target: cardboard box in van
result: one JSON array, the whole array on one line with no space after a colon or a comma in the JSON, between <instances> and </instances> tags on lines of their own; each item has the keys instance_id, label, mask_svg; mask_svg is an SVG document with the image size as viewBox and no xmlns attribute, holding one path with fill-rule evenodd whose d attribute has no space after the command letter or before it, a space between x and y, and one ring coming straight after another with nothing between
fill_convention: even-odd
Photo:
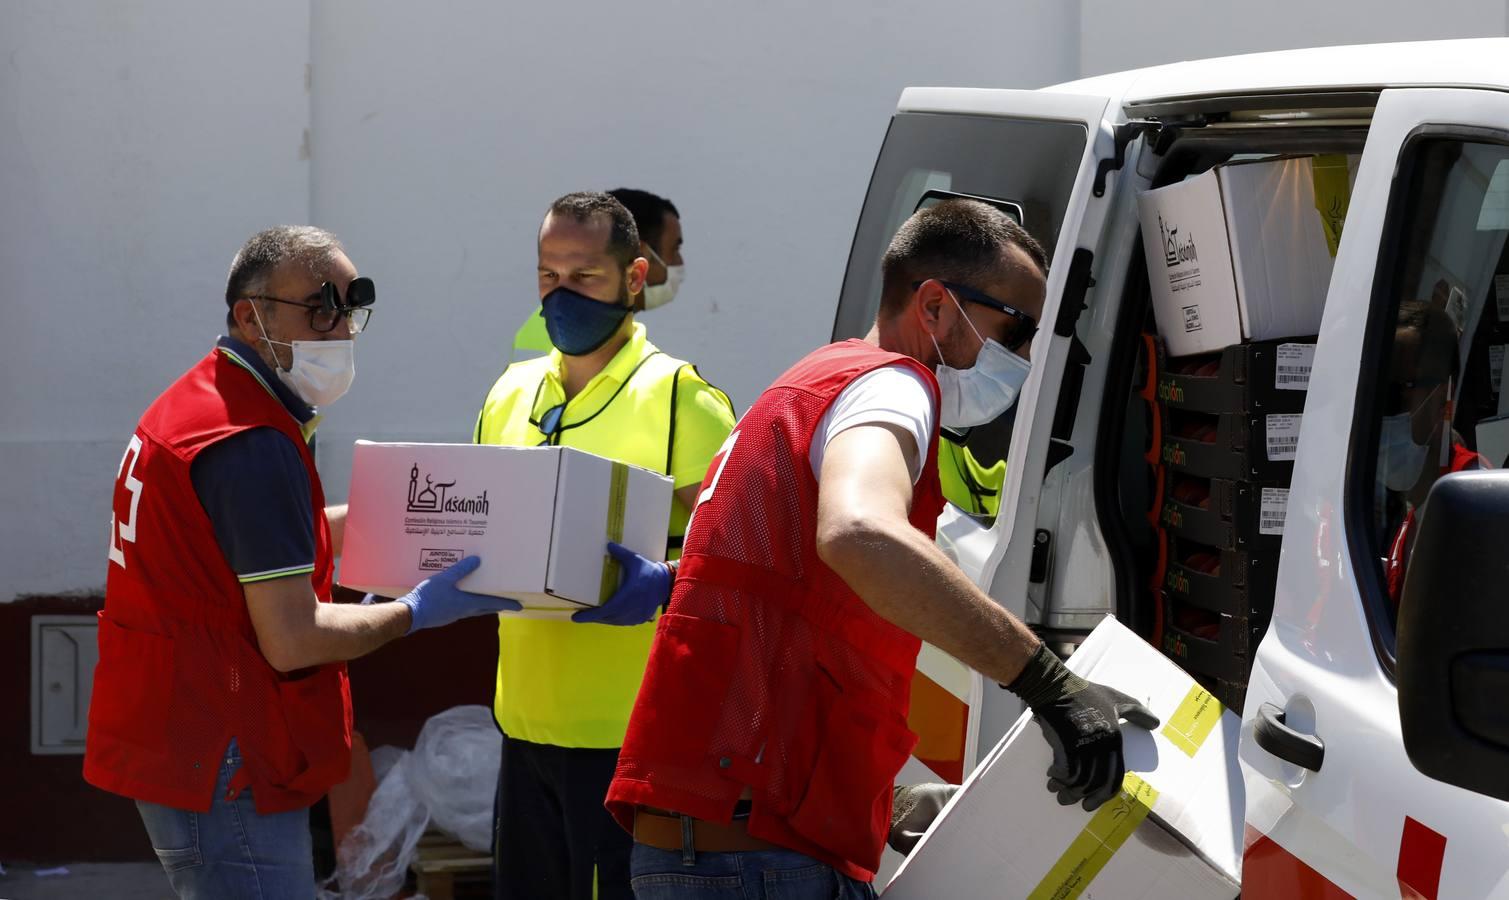
<instances>
[{"instance_id":1,"label":"cardboard box in van","mask_svg":"<svg viewBox=\"0 0 1509 900\"><path fill-rule=\"evenodd\" d=\"M1239 162L1220 166L1185 181L1141 194L1139 210L1155 319L1171 357L1216 351L1238 343L1310 335L1318 331L1349 193L1346 157L1334 156Z\"/></svg>"},{"instance_id":2,"label":"cardboard box in van","mask_svg":"<svg viewBox=\"0 0 1509 900\"><path fill-rule=\"evenodd\" d=\"M654 560L664 560L672 497L671 478L564 446L526 448L462 444L375 443L358 440L355 447L340 582L348 587L387 596L401 596L415 585L469 554L481 557L480 567L458 583L465 590L521 600L526 616L559 617L606 600L619 585L619 566L605 551L610 539Z\"/></svg>"},{"instance_id":3,"label":"cardboard box in van","mask_svg":"<svg viewBox=\"0 0 1509 900\"><path fill-rule=\"evenodd\" d=\"M1030 714L1024 714L968 779L885 889L885 900L946 897L1084 898L1230 900L1238 894L1244 822L1244 787L1237 760L1240 720L1156 649L1114 619L1106 618L1070 658L1068 666L1080 675L1125 691L1145 703L1162 721L1153 734L1131 726L1124 729L1127 772L1120 794L1094 812L1060 804L1044 786L1052 752Z\"/></svg>"}]
</instances>

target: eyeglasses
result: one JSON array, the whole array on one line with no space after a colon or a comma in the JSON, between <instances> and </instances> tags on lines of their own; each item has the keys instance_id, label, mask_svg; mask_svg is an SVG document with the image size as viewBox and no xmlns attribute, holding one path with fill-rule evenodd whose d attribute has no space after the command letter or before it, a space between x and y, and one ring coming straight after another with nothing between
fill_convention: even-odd
<instances>
[{"instance_id":1,"label":"eyeglasses","mask_svg":"<svg viewBox=\"0 0 1509 900\"><path fill-rule=\"evenodd\" d=\"M371 317L371 306L375 301L375 286L370 278L358 277L349 284L343 302L337 287L332 282L324 282L319 291L299 301L291 301L269 296L251 295L241 299L259 300L304 308L308 311L310 328L317 333L327 333L334 330L343 318L349 319L349 329L352 334L358 334L364 331Z\"/></svg>"},{"instance_id":2,"label":"eyeglasses","mask_svg":"<svg viewBox=\"0 0 1509 900\"><path fill-rule=\"evenodd\" d=\"M565 408L565 402L548 408L541 417L538 430L548 438L552 438L560 428L562 416Z\"/></svg>"},{"instance_id":3,"label":"eyeglasses","mask_svg":"<svg viewBox=\"0 0 1509 900\"><path fill-rule=\"evenodd\" d=\"M1007 349L1015 349L1030 340L1038 329L1037 320L1031 315L968 286L940 279L935 279L961 299L1009 315L1013 320L1013 325L1001 342ZM912 290L920 288L924 281L912 282Z\"/></svg>"}]
</instances>

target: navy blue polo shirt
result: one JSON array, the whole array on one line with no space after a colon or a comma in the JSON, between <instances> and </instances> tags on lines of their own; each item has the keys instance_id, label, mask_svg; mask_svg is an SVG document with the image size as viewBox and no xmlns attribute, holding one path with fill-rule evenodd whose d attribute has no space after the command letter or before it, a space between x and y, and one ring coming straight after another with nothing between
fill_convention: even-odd
<instances>
[{"instance_id":1,"label":"navy blue polo shirt","mask_svg":"<svg viewBox=\"0 0 1509 900\"><path fill-rule=\"evenodd\" d=\"M297 448L284 433L268 426L241 431L200 451L191 465L190 476L200 502L208 515L225 558L242 584L313 573L315 557L315 530L309 478ZM299 423L312 447L316 412L285 385L250 346L225 335L217 341L218 351L256 376Z\"/></svg>"}]
</instances>

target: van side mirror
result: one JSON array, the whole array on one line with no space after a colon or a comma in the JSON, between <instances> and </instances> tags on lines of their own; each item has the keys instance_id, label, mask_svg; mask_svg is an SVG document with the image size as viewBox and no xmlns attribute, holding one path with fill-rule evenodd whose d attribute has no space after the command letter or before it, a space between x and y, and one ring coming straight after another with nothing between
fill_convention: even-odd
<instances>
[{"instance_id":1,"label":"van side mirror","mask_svg":"<svg viewBox=\"0 0 1509 900\"><path fill-rule=\"evenodd\" d=\"M1410 760L1419 771L1437 780L1509 801L1509 470L1491 470L1448 474L1436 482L1420 512L1400 604L1397 634L1397 679L1403 740Z\"/></svg>"}]
</instances>

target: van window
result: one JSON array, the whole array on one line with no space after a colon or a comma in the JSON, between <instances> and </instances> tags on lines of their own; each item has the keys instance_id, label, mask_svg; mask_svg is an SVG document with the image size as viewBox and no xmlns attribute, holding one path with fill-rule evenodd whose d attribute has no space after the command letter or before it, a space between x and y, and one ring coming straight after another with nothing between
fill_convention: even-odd
<instances>
[{"instance_id":1,"label":"van window","mask_svg":"<svg viewBox=\"0 0 1509 900\"><path fill-rule=\"evenodd\" d=\"M918 208L944 196L967 195L1004 208L1052 254L1086 145L1086 128L1081 124L950 114L901 113L893 119L875 169L855 235L833 331L833 340L863 336L873 324L881 299L881 259L896 230ZM1015 408L994 422L946 438L940 449L939 462L946 496L965 513L988 520L996 514L1005 477L1004 458L1008 450Z\"/></svg>"},{"instance_id":2,"label":"van window","mask_svg":"<svg viewBox=\"0 0 1509 900\"><path fill-rule=\"evenodd\" d=\"M1375 287L1374 306L1385 311L1376 317L1365 358L1382 377L1362 385L1352 453L1352 502L1356 504L1352 524L1366 531L1374 578L1363 578L1365 599L1381 650L1392 656L1395 616L1412 545L1416 513L1435 481L1445 473L1485 467L1502 467L1509 452L1509 409L1503 389L1503 359L1509 340L1509 260L1505 253L1509 229L1509 145L1426 137L1406 146L1399 184L1403 192L1391 211Z\"/></svg>"},{"instance_id":3,"label":"van window","mask_svg":"<svg viewBox=\"0 0 1509 900\"><path fill-rule=\"evenodd\" d=\"M835 340L865 335L875 318L881 295L880 261L893 234L929 192L950 192L1019 206L1023 225L1052 254L1086 145L1086 129L1080 124L947 114L901 113L894 117L874 171L853 242L833 334Z\"/></svg>"}]
</instances>

